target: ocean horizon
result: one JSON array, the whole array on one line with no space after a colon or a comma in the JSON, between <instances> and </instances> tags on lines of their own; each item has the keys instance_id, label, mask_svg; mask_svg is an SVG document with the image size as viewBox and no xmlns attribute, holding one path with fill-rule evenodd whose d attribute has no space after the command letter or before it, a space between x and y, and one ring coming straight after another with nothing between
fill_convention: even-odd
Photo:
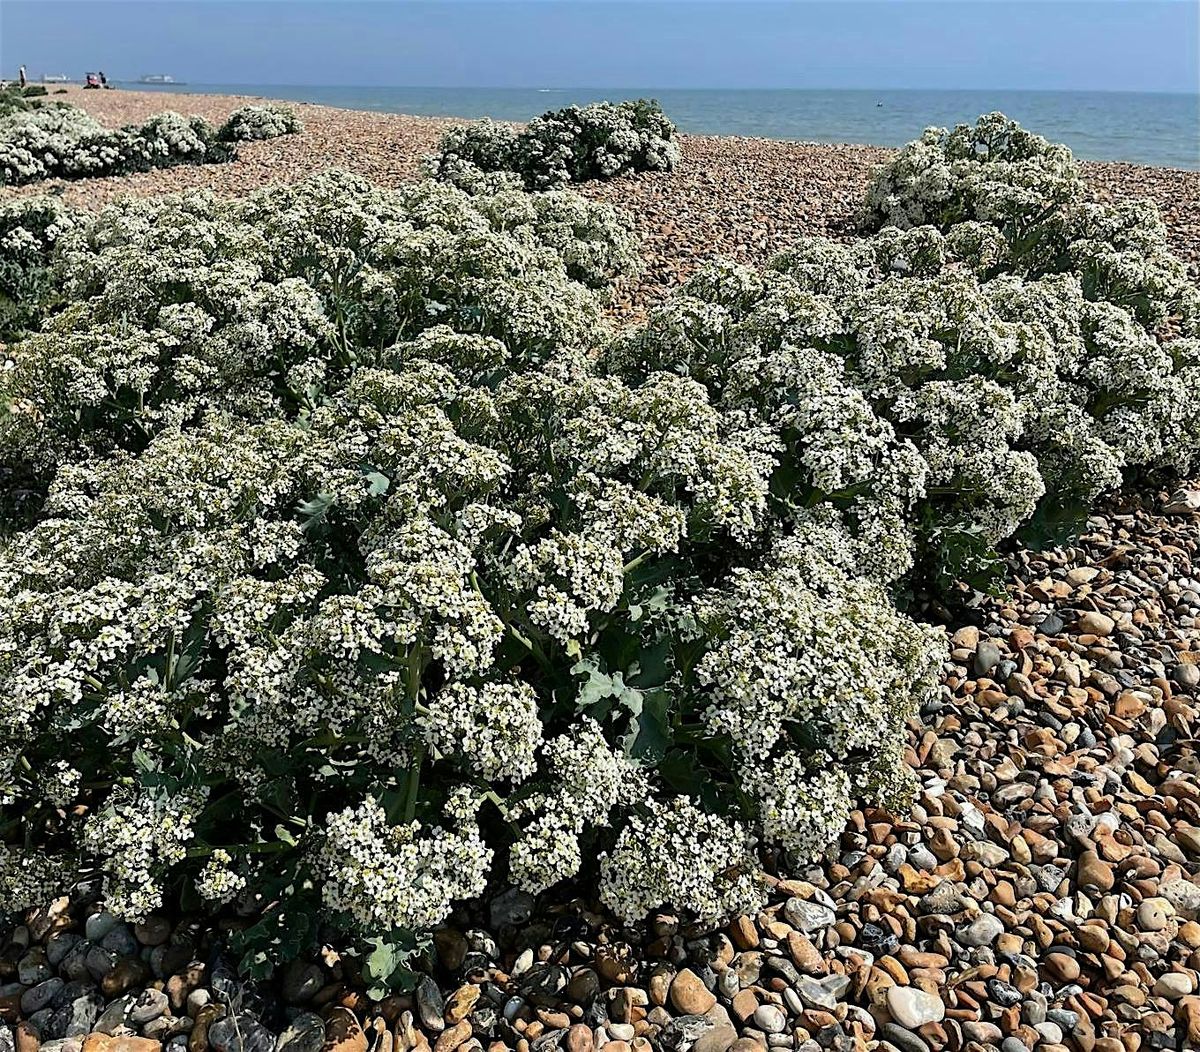
<instances>
[{"instance_id":1,"label":"ocean horizon","mask_svg":"<svg viewBox=\"0 0 1200 1052\"><path fill-rule=\"evenodd\" d=\"M1080 159L1128 162L1200 170L1200 94L1014 90L810 89L497 88L370 87L225 84L169 84L121 83L121 87L164 92L252 95L353 109L416 115L519 121L569 104L647 96L656 98L684 133L762 137L772 139L897 147L918 136L925 127L971 122L982 113L1000 110L1053 141L1065 142Z\"/></svg>"}]
</instances>

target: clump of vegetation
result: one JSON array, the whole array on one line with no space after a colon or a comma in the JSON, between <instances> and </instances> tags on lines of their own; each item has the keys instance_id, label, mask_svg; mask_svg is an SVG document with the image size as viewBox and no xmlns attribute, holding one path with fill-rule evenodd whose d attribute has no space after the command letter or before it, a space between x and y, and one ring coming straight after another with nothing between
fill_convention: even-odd
<instances>
[{"instance_id":1,"label":"clump of vegetation","mask_svg":"<svg viewBox=\"0 0 1200 1052\"><path fill-rule=\"evenodd\" d=\"M937 680L940 639L895 610L882 583L854 567L842 525L824 507L802 514L771 494L779 437L711 403L696 379L660 371L632 385L598 371L586 349L603 329L599 295L587 285L629 254L627 232L605 207L558 195L475 197L436 182L385 192L348 177L325 177L231 202L200 194L116 206L59 238L53 261L64 299L17 345L0 380L0 458L27 499L0 551L0 583L13 598L0 624L5 816L34 850L6 848L6 896L30 898L74 865L77 844L105 870L108 908L138 916L188 889L219 902L256 895L376 933L429 927L495 875L537 891L584 870L612 822L636 815L667 823L690 876L664 870L662 885L629 884L629 868L646 844L624 836L597 876L606 902L632 920L654 896L712 918L760 901L751 850L764 816L822 808L784 836L800 855L819 852L858 795L890 799L902 789L899 727ZM47 777L63 802L47 811Z\"/></svg>"},{"instance_id":2,"label":"clump of vegetation","mask_svg":"<svg viewBox=\"0 0 1200 1052\"><path fill-rule=\"evenodd\" d=\"M221 141L230 142L266 140L286 135L299 133L302 129L302 123L292 108L272 103L258 105L250 105L234 110L218 132L218 137Z\"/></svg>"},{"instance_id":3,"label":"clump of vegetation","mask_svg":"<svg viewBox=\"0 0 1200 1052\"><path fill-rule=\"evenodd\" d=\"M168 111L154 116L141 125L110 130L79 108L67 106L13 113L0 119L0 184L18 185L55 177L69 179L129 173L182 164L208 163L233 159L231 149L217 140L214 128L201 117L188 118Z\"/></svg>"},{"instance_id":4,"label":"clump of vegetation","mask_svg":"<svg viewBox=\"0 0 1200 1052\"><path fill-rule=\"evenodd\" d=\"M892 225L902 230L929 225L961 242L975 238L988 254L978 260L985 277L1011 273L1033 279L1056 274L1075 274L1088 301L1107 302L1128 310L1142 323L1151 325L1176 314L1196 314L1195 293L1184 264L1168 249L1165 229L1155 206L1146 200L1103 205L1090 200L1078 165L1067 148L1028 131L998 112L948 131L932 127L878 171L867 194L863 220L869 231Z\"/></svg>"},{"instance_id":5,"label":"clump of vegetation","mask_svg":"<svg viewBox=\"0 0 1200 1052\"><path fill-rule=\"evenodd\" d=\"M761 272L719 263L702 271L636 329L606 332L601 295L636 259L627 225L609 209L572 196L425 183L395 191L336 173L232 201L198 193L119 205L68 225L42 206L9 217L6 237L49 281L28 333L4 349L0 400L0 626L0 898L19 907L56 890L84 857L104 873L107 908L130 918L184 902L268 911L240 937L247 968L267 968L328 921L376 939L390 961L492 880L536 892L577 877L628 922L665 903L708 921L761 903L757 853L766 844L805 860L823 852L861 801L901 807L912 788L902 753L905 723L938 688L945 639L898 608L907 589L987 574L995 545L1052 507L1086 505L1130 470L1188 470L1200 453L1200 314L1194 287L1147 282L1134 256L1167 252L1147 211L1094 210L1089 243L1043 274L1025 264L1004 225L973 218L881 232L852 246L805 239Z\"/></svg>"},{"instance_id":6,"label":"clump of vegetation","mask_svg":"<svg viewBox=\"0 0 1200 1052\"><path fill-rule=\"evenodd\" d=\"M437 178L468 188L479 186L481 177L497 173L511 173L529 190L543 190L596 179L610 179L629 172L672 171L681 159L674 126L654 100L640 99L616 104L605 102L554 110L533 119L522 131L488 120L453 127L443 135L440 152L429 161L430 172Z\"/></svg>"},{"instance_id":7,"label":"clump of vegetation","mask_svg":"<svg viewBox=\"0 0 1200 1052\"><path fill-rule=\"evenodd\" d=\"M233 143L253 139L264 139L299 131L299 120L286 107L245 107L234 112L226 123L217 129L201 117L184 117L171 111L155 115L141 125L109 129L77 107L63 106L15 110L0 118L0 184L18 185L55 177L68 179L125 174L184 164L221 163L235 158Z\"/></svg>"},{"instance_id":8,"label":"clump of vegetation","mask_svg":"<svg viewBox=\"0 0 1200 1052\"><path fill-rule=\"evenodd\" d=\"M18 85L12 84L0 89L0 117L13 112L23 112L49 104L42 98L48 94L46 87L39 85L28 85L23 89Z\"/></svg>"},{"instance_id":9,"label":"clump of vegetation","mask_svg":"<svg viewBox=\"0 0 1200 1052\"><path fill-rule=\"evenodd\" d=\"M53 250L59 239L74 227L75 222L70 212L55 197L21 198L0 204L0 341L10 340L37 325L43 312L50 306L53 290L50 262Z\"/></svg>"}]
</instances>

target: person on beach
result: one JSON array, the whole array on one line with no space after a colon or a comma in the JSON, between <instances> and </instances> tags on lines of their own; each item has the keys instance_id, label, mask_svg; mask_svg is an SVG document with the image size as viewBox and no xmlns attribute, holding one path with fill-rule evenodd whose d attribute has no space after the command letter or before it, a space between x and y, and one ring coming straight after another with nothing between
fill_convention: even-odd
<instances>
[{"instance_id":1,"label":"person on beach","mask_svg":"<svg viewBox=\"0 0 1200 1052\"><path fill-rule=\"evenodd\" d=\"M102 88L108 88L107 77L101 69L98 74L100 84Z\"/></svg>"},{"instance_id":2,"label":"person on beach","mask_svg":"<svg viewBox=\"0 0 1200 1052\"><path fill-rule=\"evenodd\" d=\"M27 86L27 80L26 67L22 64L19 68L19 85L22 90Z\"/></svg>"}]
</instances>

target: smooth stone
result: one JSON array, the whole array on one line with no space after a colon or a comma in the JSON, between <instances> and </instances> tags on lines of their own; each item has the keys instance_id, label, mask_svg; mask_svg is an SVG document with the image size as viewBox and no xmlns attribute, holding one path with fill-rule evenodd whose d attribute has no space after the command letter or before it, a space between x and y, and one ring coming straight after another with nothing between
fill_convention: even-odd
<instances>
[{"instance_id":1,"label":"smooth stone","mask_svg":"<svg viewBox=\"0 0 1200 1052\"><path fill-rule=\"evenodd\" d=\"M737 1033L731 1023L718 1023L697 1038L691 1047L690 1052L727 1052L737 1039Z\"/></svg>"},{"instance_id":2,"label":"smooth stone","mask_svg":"<svg viewBox=\"0 0 1200 1052\"><path fill-rule=\"evenodd\" d=\"M813 901L792 897L784 903L784 916L788 923L808 934L830 928L836 921L836 914L833 909Z\"/></svg>"},{"instance_id":3,"label":"smooth stone","mask_svg":"<svg viewBox=\"0 0 1200 1052\"><path fill-rule=\"evenodd\" d=\"M915 987L892 986L886 990L886 1002L888 1010L895 1021L903 1026L914 1029L929 1023L941 1022L945 1017L945 1006L941 998Z\"/></svg>"},{"instance_id":4,"label":"smooth stone","mask_svg":"<svg viewBox=\"0 0 1200 1052\"><path fill-rule=\"evenodd\" d=\"M535 901L534 896L514 886L496 896L491 902L489 913L492 927L497 928L521 925L526 923L531 917Z\"/></svg>"},{"instance_id":5,"label":"smooth stone","mask_svg":"<svg viewBox=\"0 0 1200 1052\"><path fill-rule=\"evenodd\" d=\"M913 1033L910 1029L900 1026L892 1021L881 1026L876 1036L888 1042L902 1052L929 1052L929 1045L917 1034Z\"/></svg>"},{"instance_id":6,"label":"smooth stone","mask_svg":"<svg viewBox=\"0 0 1200 1052\"><path fill-rule=\"evenodd\" d=\"M276 1052L319 1052L325 1042L325 1021L313 1012L300 1012L280 1035L276 1043Z\"/></svg>"},{"instance_id":7,"label":"smooth stone","mask_svg":"<svg viewBox=\"0 0 1200 1052\"><path fill-rule=\"evenodd\" d=\"M445 1005L439 987L430 976L423 976L416 989L416 1000L419 1018L426 1028L440 1033L445 1028L444 1013Z\"/></svg>"},{"instance_id":8,"label":"smooth stone","mask_svg":"<svg viewBox=\"0 0 1200 1052\"><path fill-rule=\"evenodd\" d=\"M1004 931L1004 924L996 915L989 913L983 913L955 935L958 942L968 947L977 948L991 945Z\"/></svg>"},{"instance_id":9,"label":"smooth stone","mask_svg":"<svg viewBox=\"0 0 1200 1052\"><path fill-rule=\"evenodd\" d=\"M778 1006L767 1004L758 1006L753 1015L753 1020L756 1026L768 1034L774 1034L781 1033L787 1025L787 1016Z\"/></svg>"},{"instance_id":10,"label":"smooth stone","mask_svg":"<svg viewBox=\"0 0 1200 1052\"><path fill-rule=\"evenodd\" d=\"M64 987L65 983L61 978L53 977L41 982L25 991L20 1000L21 1011L27 1018L48 1007Z\"/></svg>"},{"instance_id":11,"label":"smooth stone","mask_svg":"<svg viewBox=\"0 0 1200 1052\"><path fill-rule=\"evenodd\" d=\"M1153 994L1158 997L1162 997L1172 1001L1176 1001L1193 993L1195 985L1191 975L1180 972L1167 972L1160 976L1153 986Z\"/></svg>"},{"instance_id":12,"label":"smooth stone","mask_svg":"<svg viewBox=\"0 0 1200 1052\"><path fill-rule=\"evenodd\" d=\"M1137 926L1144 932L1160 932L1168 926L1170 919L1165 905L1169 907L1165 902L1148 899L1139 904L1136 915Z\"/></svg>"},{"instance_id":13,"label":"smooth stone","mask_svg":"<svg viewBox=\"0 0 1200 1052\"><path fill-rule=\"evenodd\" d=\"M1079 634L1089 634L1104 637L1112 634L1115 628L1116 623L1110 616L1094 611L1086 611L1080 615L1078 622Z\"/></svg>"},{"instance_id":14,"label":"smooth stone","mask_svg":"<svg viewBox=\"0 0 1200 1052\"><path fill-rule=\"evenodd\" d=\"M137 1025L145 1024L165 1014L169 1009L169 1002L167 996L163 991L155 989L147 989L140 994L129 1011L128 1016L130 1022Z\"/></svg>"},{"instance_id":15,"label":"smooth stone","mask_svg":"<svg viewBox=\"0 0 1200 1052\"><path fill-rule=\"evenodd\" d=\"M671 984L669 994L672 1005L680 1012L686 1015L702 1015L710 1010L716 1003L716 997L691 969L684 968L675 977Z\"/></svg>"},{"instance_id":16,"label":"smooth stone","mask_svg":"<svg viewBox=\"0 0 1200 1052\"><path fill-rule=\"evenodd\" d=\"M103 911L91 915L86 919L84 933L87 940L97 942L104 938L120 921L115 915Z\"/></svg>"},{"instance_id":17,"label":"smooth stone","mask_svg":"<svg viewBox=\"0 0 1200 1052\"><path fill-rule=\"evenodd\" d=\"M837 1008L837 1000L833 993L822 983L808 976L802 976L795 989L804 1007L819 1009L832 1012Z\"/></svg>"}]
</instances>

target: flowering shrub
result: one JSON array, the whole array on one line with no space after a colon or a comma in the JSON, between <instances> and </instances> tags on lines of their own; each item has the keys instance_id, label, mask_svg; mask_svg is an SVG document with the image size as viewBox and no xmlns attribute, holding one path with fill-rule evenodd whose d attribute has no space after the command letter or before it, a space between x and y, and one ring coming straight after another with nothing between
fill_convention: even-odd
<instances>
[{"instance_id":1,"label":"flowering shrub","mask_svg":"<svg viewBox=\"0 0 1200 1052\"><path fill-rule=\"evenodd\" d=\"M1043 160L1049 168L1048 185L1061 188L1063 150L1015 128L1010 155L998 147L995 114L979 122L998 173L961 144L969 128L914 143L877 177L876 188L893 184L935 148L971 168L955 191L937 200L957 202L942 226L890 226L852 246L805 238L762 273L720 264L704 269L651 315L645 327L622 335L605 351L604 369L629 381L659 370L682 371L702 381L714 404L784 428L792 449L786 474L798 505L831 500L853 519L859 566L888 563L888 577L903 573L919 558L918 580L987 582L999 567L992 548L1032 519L1045 526L1083 512L1098 494L1119 484L1124 472L1162 469L1185 473L1200 463L1200 341L1200 312L1183 264L1168 251L1161 222L1150 203L1100 207L1067 196L1037 205L1038 214L1060 208L1076 234L1054 267L1037 264L1037 252L1007 224L984 223L959 207L981 185L1010 187L1012 164L1031 185ZM928 196L903 199L904 215L930 216ZM894 469L900 463L908 493L898 499Z\"/></svg>"},{"instance_id":2,"label":"flowering shrub","mask_svg":"<svg viewBox=\"0 0 1200 1052\"><path fill-rule=\"evenodd\" d=\"M0 117L0 185L28 183L52 177L73 178L122 174L187 163L194 164L232 160L231 148L217 141L215 130L204 119L167 112L155 115L142 125L115 129L106 128L83 111L71 106L41 108Z\"/></svg>"},{"instance_id":3,"label":"flowering shrub","mask_svg":"<svg viewBox=\"0 0 1200 1052\"><path fill-rule=\"evenodd\" d=\"M303 124L291 108L268 102L262 105L250 105L234 110L218 131L217 136L221 141L229 142L263 140L300 132Z\"/></svg>"},{"instance_id":4,"label":"flowering shrub","mask_svg":"<svg viewBox=\"0 0 1200 1052\"><path fill-rule=\"evenodd\" d=\"M595 179L609 179L626 172L673 170L681 160L674 126L654 100L642 99L615 104L606 102L570 107L537 116L521 131L488 120L452 127L443 137L439 154L429 160L428 167L433 176L468 189L480 185L481 176L493 173L513 172L528 189L548 189Z\"/></svg>"},{"instance_id":5,"label":"flowering shrub","mask_svg":"<svg viewBox=\"0 0 1200 1052\"><path fill-rule=\"evenodd\" d=\"M13 486L38 496L0 546L0 673L4 819L14 832L0 874L6 901L29 901L85 854L102 867L109 908L137 917L186 893L212 903L278 900L289 914L321 911L370 933L429 928L495 876L537 891L585 870L598 836L612 847L598 871L603 899L629 919L665 899L708 919L761 901L751 846L764 834L804 856L819 853L856 798L902 795L899 726L936 682L941 639L894 610L881 580L858 572L843 521L829 507L804 511L771 493L783 432L711 403L702 384L662 371L631 384L599 372L583 348L601 327L596 281L630 257L627 232L604 208L555 194L524 203L512 190L489 198L432 182L385 193L347 176L329 176L231 202L200 194L115 206L59 237L53 263L65 303L16 346L0 379L0 456ZM823 818L783 830L816 803ZM825 770L836 761L855 773L831 781ZM760 776L769 764L788 774L785 782Z\"/></svg>"},{"instance_id":6,"label":"flowering shrub","mask_svg":"<svg viewBox=\"0 0 1200 1052\"><path fill-rule=\"evenodd\" d=\"M969 239L977 244L964 253L985 277L1006 272L1034 278L1060 273L1075 273L1088 300L1106 301L1131 311L1143 324L1152 325L1179 313L1200 314L1195 287L1189 282L1186 267L1168 248L1162 220L1151 201L1135 201L1112 205L1089 202L1079 168L1069 150L1028 131L999 112L981 116L974 126L963 124L950 131L932 127L879 170L868 192L863 220L870 230L892 225L903 230L929 224L957 240L960 253Z\"/></svg>"},{"instance_id":7,"label":"flowering shrub","mask_svg":"<svg viewBox=\"0 0 1200 1052\"><path fill-rule=\"evenodd\" d=\"M121 204L34 242L49 255L55 293L37 330L8 347L0 381L0 508L0 668L0 899L19 906L41 898L86 858L103 872L108 908L128 918L180 902L266 911L242 938L250 969L292 952L326 919L401 949L495 880L536 893L578 876L625 921L667 903L705 922L761 904L760 846L811 859L833 842L859 800L899 807L910 792L903 724L939 686L944 635L900 612L892 596L905 579L961 572L1036 513L1041 496L1085 503L1132 466L1186 469L1199 450L1200 338L1194 317L1159 299L1145 313L1123 307L1122 268L1110 270L1106 299L1090 297L1086 268L1036 275L999 267L1010 246L991 223L885 230L852 246L804 239L762 272L719 263L702 270L634 330L605 332L600 293L635 260L627 227L606 208L566 195L462 189L432 181L391 192L333 173L235 201L194 194ZM1096 256L1146 232L1096 224ZM1144 318L1165 313L1182 338L1161 339Z\"/></svg>"},{"instance_id":8,"label":"flowering shrub","mask_svg":"<svg viewBox=\"0 0 1200 1052\"><path fill-rule=\"evenodd\" d=\"M50 257L58 239L75 225L70 214L56 198L23 198L0 203L0 340L9 340L37 321L50 289L49 273Z\"/></svg>"},{"instance_id":9,"label":"flowering shrub","mask_svg":"<svg viewBox=\"0 0 1200 1052\"><path fill-rule=\"evenodd\" d=\"M28 86L23 90L16 83L0 88L0 116L16 111L25 111L42 106L46 102L39 96L44 96L48 93L41 86L35 85ZM40 91L33 90L40 87Z\"/></svg>"}]
</instances>

